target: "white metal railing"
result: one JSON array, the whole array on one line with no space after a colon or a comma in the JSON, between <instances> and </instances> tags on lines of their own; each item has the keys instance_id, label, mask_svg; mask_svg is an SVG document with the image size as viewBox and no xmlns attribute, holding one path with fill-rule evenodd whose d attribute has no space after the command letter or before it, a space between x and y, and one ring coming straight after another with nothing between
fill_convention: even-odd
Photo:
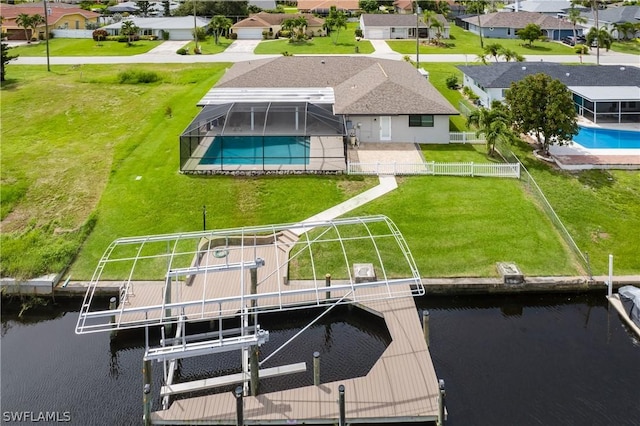
<instances>
[{"instance_id":1,"label":"white metal railing","mask_svg":"<svg viewBox=\"0 0 640 426\"><path fill-rule=\"evenodd\" d=\"M433 162L415 163L370 163L348 162L347 167L347 173L354 175L424 175L469 176L516 178L520 177L520 163L497 164L491 163L475 163L471 162L463 163L439 163Z\"/></svg>"},{"instance_id":2,"label":"white metal railing","mask_svg":"<svg viewBox=\"0 0 640 426\"><path fill-rule=\"evenodd\" d=\"M450 143L485 143L485 138L482 136L478 137L475 132L450 132L449 135Z\"/></svg>"}]
</instances>

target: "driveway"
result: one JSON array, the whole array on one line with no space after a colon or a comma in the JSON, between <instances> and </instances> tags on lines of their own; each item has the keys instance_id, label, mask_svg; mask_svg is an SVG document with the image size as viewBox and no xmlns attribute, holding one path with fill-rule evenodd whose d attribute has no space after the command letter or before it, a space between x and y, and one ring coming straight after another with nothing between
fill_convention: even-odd
<instances>
[{"instance_id":1,"label":"driveway","mask_svg":"<svg viewBox=\"0 0 640 426\"><path fill-rule=\"evenodd\" d=\"M187 45L191 41L187 41L181 40L183 41L165 41L145 54L150 55L171 55L176 54L177 50Z\"/></svg>"},{"instance_id":2,"label":"driveway","mask_svg":"<svg viewBox=\"0 0 640 426\"><path fill-rule=\"evenodd\" d=\"M224 53L232 54L235 53L240 53L244 54L248 53L252 53L256 47L262 40L235 40L225 51Z\"/></svg>"}]
</instances>

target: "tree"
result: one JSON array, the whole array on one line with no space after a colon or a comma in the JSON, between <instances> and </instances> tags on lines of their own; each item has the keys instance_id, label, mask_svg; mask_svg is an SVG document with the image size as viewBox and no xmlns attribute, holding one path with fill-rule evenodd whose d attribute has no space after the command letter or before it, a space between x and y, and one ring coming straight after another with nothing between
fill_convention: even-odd
<instances>
[{"instance_id":1,"label":"tree","mask_svg":"<svg viewBox=\"0 0 640 426\"><path fill-rule=\"evenodd\" d=\"M606 29L604 26L599 29L592 27L587 34L586 39L587 46L592 46L595 42L597 50L598 49L603 46L608 52L613 42L613 40L610 34Z\"/></svg>"},{"instance_id":2,"label":"tree","mask_svg":"<svg viewBox=\"0 0 640 426\"><path fill-rule=\"evenodd\" d=\"M163 10L163 15L166 17L172 16L171 15L170 1L166 0L162 2Z\"/></svg>"},{"instance_id":3,"label":"tree","mask_svg":"<svg viewBox=\"0 0 640 426\"><path fill-rule=\"evenodd\" d=\"M556 144L563 145L570 142L574 135L578 134L577 117L571 91L560 81L542 73L530 75L519 81L512 83L506 94L505 100L515 127L521 133L533 133L544 152L548 154L549 146Z\"/></svg>"},{"instance_id":4,"label":"tree","mask_svg":"<svg viewBox=\"0 0 640 426\"><path fill-rule=\"evenodd\" d=\"M483 62L485 62L484 58L488 56L492 56L497 64L498 60L498 57L501 52L503 48L503 46L497 43L491 43L486 45L485 46L483 51L484 55L483 58Z\"/></svg>"},{"instance_id":5,"label":"tree","mask_svg":"<svg viewBox=\"0 0 640 426\"><path fill-rule=\"evenodd\" d=\"M440 46L440 39L442 38L444 29L444 24L438 20L434 20L429 28L430 29L434 29L435 33L436 45Z\"/></svg>"},{"instance_id":6,"label":"tree","mask_svg":"<svg viewBox=\"0 0 640 426\"><path fill-rule=\"evenodd\" d=\"M149 13L150 7L149 1L136 1L136 6L139 8L139 12L142 16L147 17Z\"/></svg>"},{"instance_id":7,"label":"tree","mask_svg":"<svg viewBox=\"0 0 640 426\"><path fill-rule=\"evenodd\" d=\"M379 7L377 0L360 0L359 3L359 9L360 9L366 13L374 13L378 11L378 7Z\"/></svg>"},{"instance_id":8,"label":"tree","mask_svg":"<svg viewBox=\"0 0 640 426\"><path fill-rule=\"evenodd\" d=\"M121 31L121 34L127 36L127 44L130 46L134 36L137 35L138 31L139 31L139 27L135 25L133 21L129 20L126 20L122 22L120 33Z\"/></svg>"},{"instance_id":9,"label":"tree","mask_svg":"<svg viewBox=\"0 0 640 426\"><path fill-rule=\"evenodd\" d=\"M25 38L27 41L27 43L30 43L31 38L28 33L28 29L30 28L31 24L31 16L28 16L30 15L23 13L19 13L21 14L18 14L15 20L16 24L24 29Z\"/></svg>"},{"instance_id":10,"label":"tree","mask_svg":"<svg viewBox=\"0 0 640 426\"><path fill-rule=\"evenodd\" d=\"M517 52L513 50L507 48L501 47L499 51L499 56L502 56L506 62L511 62L509 61L513 60L517 62L522 62L526 59L521 55Z\"/></svg>"},{"instance_id":11,"label":"tree","mask_svg":"<svg viewBox=\"0 0 640 426\"><path fill-rule=\"evenodd\" d=\"M572 40L577 40L577 36L576 25L579 24L583 24L587 22L586 17L582 16L580 10L575 8L573 3L568 13L568 21L572 24L573 28L573 35L574 39Z\"/></svg>"},{"instance_id":12,"label":"tree","mask_svg":"<svg viewBox=\"0 0 640 426\"><path fill-rule=\"evenodd\" d=\"M508 142L512 138L512 133L510 129L510 121L508 111L503 108L494 108L490 109L481 107L471 112L467 119L467 126L477 127L476 136L484 135L486 143L487 152L491 157L494 153L496 143L500 141Z\"/></svg>"},{"instance_id":13,"label":"tree","mask_svg":"<svg viewBox=\"0 0 640 426\"><path fill-rule=\"evenodd\" d=\"M468 0L463 2L466 7L467 13L472 14L477 14L479 32L480 40L480 44L481 48L484 48L483 36L482 31L482 25L480 17L483 14L489 3L488 1L484 0Z\"/></svg>"},{"instance_id":14,"label":"tree","mask_svg":"<svg viewBox=\"0 0 640 426\"><path fill-rule=\"evenodd\" d=\"M34 37L37 33L37 27L41 25L45 22L44 17L38 14L35 14L31 16L30 23L29 27L30 27L32 31L31 36ZM48 37L48 35L45 36Z\"/></svg>"},{"instance_id":15,"label":"tree","mask_svg":"<svg viewBox=\"0 0 640 426\"><path fill-rule=\"evenodd\" d=\"M0 81L5 81L6 77L6 65L11 61L16 59L19 55L10 55L9 52L12 48L6 43L2 42L0 45L1 60L0 65ZM1 33L0 37L3 41L6 36L6 33ZM3 19L0 16L0 23Z\"/></svg>"},{"instance_id":16,"label":"tree","mask_svg":"<svg viewBox=\"0 0 640 426\"><path fill-rule=\"evenodd\" d=\"M328 28L330 32L335 32L335 38L332 37L333 43L336 46L339 35L340 29L347 29L347 17L344 11L338 11L335 5L332 5L328 16L325 20L325 24L326 28Z\"/></svg>"},{"instance_id":17,"label":"tree","mask_svg":"<svg viewBox=\"0 0 640 426\"><path fill-rule=\"evenodd\" d=\"M613 27L611 31L611 36L615 30L618 41L622 34L622 40L627 40L629 37L629 33L631 36L635 35L636 29L636 24L629 22L625 22L621 23L617 23L613 24Z\"/></svg>"},{"instance_id":18,"label":"tree","mask_svg":"<svg viewBox=\"0 0 640 426\"><path fill-rule=\"evenodd\" d=\"M209 24L209 27L213 32L216 46L219 44L219 37L222 33L226 33L232 25L232 21L224 16L218 15L213 17Z\"/></svg>"},{"instance_id":19,"label":"tree","mask_svg":"<svg viewBox=\"0 0 640 426\"><path fill-rule=\"evenodd\" d=\"M517 31L517 36L524 41L529 41L529 47L533 46L533 42L541 37L543 33L539 25L530 23L523 28Z\"/></svg>"}]
</instances>

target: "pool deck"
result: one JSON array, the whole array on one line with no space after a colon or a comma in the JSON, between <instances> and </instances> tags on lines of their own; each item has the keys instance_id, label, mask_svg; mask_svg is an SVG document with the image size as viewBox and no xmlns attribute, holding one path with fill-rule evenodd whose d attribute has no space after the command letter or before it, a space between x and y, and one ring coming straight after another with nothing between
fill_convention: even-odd
<instances>
[{"instance_id":1,"label":"pool deck","mask_svg":"<svg viewBox=\"0 0 640 426\"><path fill-rule=\"evenodd\" d=\"M552 145L549 150L555 161L558 166L565 170L606 169L627 169L631 170L640 169L640 149L594 149L584 147L576 143L563 146ZM585 127L624 130L640 131L640 124L636 123L611 123L597 124L585 119L582 117L578 120L578 124Z\"/></svg>"}]
</instances>

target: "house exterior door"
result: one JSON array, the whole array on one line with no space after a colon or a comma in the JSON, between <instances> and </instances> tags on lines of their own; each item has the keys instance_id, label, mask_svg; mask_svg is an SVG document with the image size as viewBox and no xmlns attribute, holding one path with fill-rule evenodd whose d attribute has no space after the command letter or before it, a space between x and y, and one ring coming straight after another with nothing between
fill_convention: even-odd
<instances>
[{"instance_id":1,"label":"house exterior door","mask_svg":"<svg viewBox=\"0 0 640 426\"><path fill-rule=\"evenodd\" d=\"M380 140L383 141L387 141L391 140L391 117L389 116L380 116L379 118L380 132Z\"/></svg>"}]
</instances>

